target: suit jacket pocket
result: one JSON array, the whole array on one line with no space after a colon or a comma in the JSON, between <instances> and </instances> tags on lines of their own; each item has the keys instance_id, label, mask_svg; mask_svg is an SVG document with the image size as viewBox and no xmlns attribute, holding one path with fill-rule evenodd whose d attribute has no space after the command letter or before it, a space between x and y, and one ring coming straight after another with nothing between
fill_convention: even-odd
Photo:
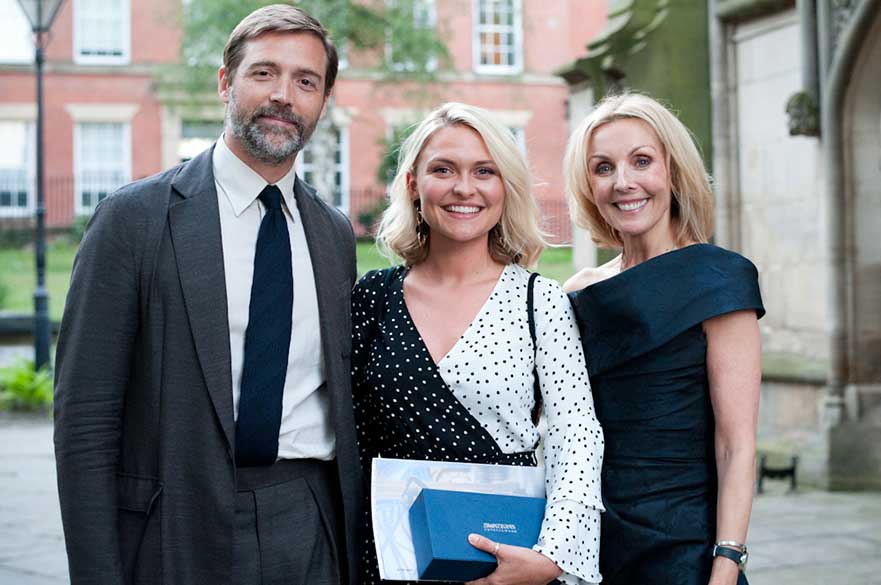
<instances>
[{"instance_id":1,"label":"suit jacket pocket","mask_svg":"<svg viewBox=\"0 0 881 585\"><path fill-rule=\"evenodd\" d=\"M119 537L120 552L127 584L135 585L161 583L160 530L160 518L162 485L159 480L120 473L117 477Z\"/></svg>"}]
</instances>

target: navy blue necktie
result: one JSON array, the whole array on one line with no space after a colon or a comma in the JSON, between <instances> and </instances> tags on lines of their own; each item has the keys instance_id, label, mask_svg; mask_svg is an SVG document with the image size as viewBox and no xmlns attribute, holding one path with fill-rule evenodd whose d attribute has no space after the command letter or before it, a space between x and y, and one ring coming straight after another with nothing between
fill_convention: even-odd
<instances>
[{"instance_id":1,"label":"navy blue necktie","mask_svg":"<svg viewBox=\"0 0 881 585\"><path fill-rule=\"evenodd\" d=\"M236 464L241 467L271 465L277 458L283 394L287 368L292 326L293 288L292 264L289 232L281 203L281 191L274 185L269 185L258 195L266 210L259 229L254 261L254 269L249 310L249 320L245 335L244 355L235 438Z\"/></svg>"}]
</instances>

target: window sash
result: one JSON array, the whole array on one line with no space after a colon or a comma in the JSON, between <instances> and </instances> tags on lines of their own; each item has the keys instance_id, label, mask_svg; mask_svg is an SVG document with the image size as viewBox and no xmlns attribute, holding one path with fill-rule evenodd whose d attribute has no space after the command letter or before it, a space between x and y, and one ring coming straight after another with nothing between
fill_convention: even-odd
<instances>
[{"instance_id":1,"label":"window sash","mask_svg":"<svg viewBox=\"0 0 881 585\"><path fill-rule=\"evenodd\" d=\"M130 181L130 129L128 123L90 122L77 124L75 140L76 172L76 210L78 214L91 214L98 203L120 187Z\"/></svg>"},{"instance_id":2,"label":"window sash","mask_svg":"<svg viewBox=\"0 0 881 585\"><path fill-rule=\"evenodd\" d=\"M75 0L75 58L77 62L97 64L103 63L112 64L127 63L129 59L130 45L130 17L129 0Z\"/></svg>"},{"instance_id":3,"label":"window sash","mask_svg":"<svg viewBox=\"0 0 881 585\"><path fill-rule=\"evenodd\" d=\"M33 194L35 187L35 129L33 123L26 121L0 121L0 182L0 216L28 216L33 208Z\"/></svg>"},{"instance_id":4,"label":"window sash","mask_svg":"<svg viewBox=\"0 0 881 585\"><path fill-rule=\"evenodd\" d=\"M30 25L25 15L18 4L17 0L0 0L0 44L0 62L7 63L32 63L34 59L34 47Z\"/></svg>"},{"instance_id":5,"label":"window sash","mask_svg":"<svg viewBox=\"0 0 881 585\"><path fill-rule=\"evenodd\" d=\"M347 215L350 213L349 170L349 144L347 128L340 128L335 130L336 140L334 152L334 191L332 195L332 201L334 206ZM300 177L309 184L313 184L315 169L312 152L308 143L297 158L296 170Z\"/></svg>"},{"instance_id":6,"label":"window sash","mask_svg":"<svg viewBox=\"0 0 881 585\"><path fill-rule=\"evenodd\" d=\"M522 72L522 17L520 0L475 0L473 31L474 55L474 71L497 74L509 74Z\"/></svg>"}]
</instances>

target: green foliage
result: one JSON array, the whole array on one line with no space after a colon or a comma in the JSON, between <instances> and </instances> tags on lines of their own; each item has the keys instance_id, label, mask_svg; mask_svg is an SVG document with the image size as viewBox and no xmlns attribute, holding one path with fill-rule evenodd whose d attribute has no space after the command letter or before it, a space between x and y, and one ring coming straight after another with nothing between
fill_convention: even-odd
<instances>
[{"instance_id":1,"label":"green foliage","mask_svg":"<svg viewBox=\"0 0 881 585\"><path fill-rule=\"evenodd\" d=\"M377 178L378 182L385 184L391 183L398 170L398 160L402 144L406 139L414 130L416 126L394 127L390 137L383 138L379 143L384 152L378 171Z\"/></svg>"},{"instance_id":2,"label":"green foliage","mask_svg":"<svg viewBox=\"0 0 881 585\"><path fill-rule=\"evenodd\" d=\"M34 242L34 229L30 226L24 227L5 227L0 230L0 248L5 249L16 248L20 248Z\"/></svg>"},{"instance_id":3,"label":"green foliage","mask_svg":"<svg viewBox=\"0 0 881 585\"><path fill-rule=\"evenodd\" d=\"M388 206L389 202L388 198L383 196L372 206L362 210L358 215L357 220L360 224L371 236L375 234L378 222L383 213Z\"/></svg>"},{"instance_id":4,"label":"green foliage","mask_svg":"<svg viewBox=\"0 0 881 585\"><path fill-rule=\"evenodd\" d=\"M13 365L0 369L0 409L7 410L30 411L45 411L51 407L53 399L53 381L51 371L45 367L35 372L33 360L20 360Z\"/></svg>"},{"instance_id":5,"label":"green foliage","mask_svg":"<svg viewBox=\"0 0 881 585\"><path fill-rule=\"evenodd\" d=\"M393 81L404 78L420 81L429 81L434 79L434 73L440 64L449 65L449 56L446 47L437 34L435 25L427 7L426 0L395 0L387 3L384 18L386 50L383 65L386 81Z\"/></svg>"},{"instance_id":6,"label":"green foliage","mask_svg":"<svg viewBox=\"0 0 881 585\"><path fill-rule=\"evenodd\" d=\"M8 300L9 296L9 291L10 293L9 286L4 281L0 280L0 310L6 308L6 304Z\"/></svg>"},{"instance_id":7,"label":"green foliage","mask_svg":"<svg viewBox=\"0 0 881 585\"><path fill-rule=\"evenodd\" d=\"M338 50L345 55L354 50L381 49L385 57L379 66L388 74L419 78L431 75L431 63L448 61L447 50L433 28L414 28L414 3L420 0L401 0L387 8L384 2L368 6L359 0L301 0L291 3L300 6L319 20L330 33ZM166 69L162 85L173 88L182 88L194 101L213 94L217 80L217 68L221 64L223 48L230 33L239 22L252 11L265 5L276 4L280 0L192 0L184 3L182 55L181 64ZM404 71L388 62L390 55L406 55L408 65ZM390 47L389 51L384 50L388 42Z\"/></svg>"},{"instance_id":8,"label":"green foliage","mask_svg":"<svg viewBox=\"0 0 881 585\"><path fill-rule=\"evenodd\" d=\"M89 221L91 217L90 215L78 215L73 221L69 229L69 238L71 243L75 244L79 244L82 240L84 234Z\"/></svg>"}]
</instances>

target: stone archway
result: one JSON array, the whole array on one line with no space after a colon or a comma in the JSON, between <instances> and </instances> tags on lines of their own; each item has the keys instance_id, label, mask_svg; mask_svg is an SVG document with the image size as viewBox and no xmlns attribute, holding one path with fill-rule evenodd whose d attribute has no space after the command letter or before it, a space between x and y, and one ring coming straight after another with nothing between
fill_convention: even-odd
<instances>
[{"instance_id":1,"label":"stone archway","mask_svg":"<svg viewBox=\"0 0 881 585\"><path fill-rule=\"evenodd\" d=\"M849 342L854 351L851 360L850 383L862 386L869 385L881 386L881 237L881 118L881 77L879 73L881 61L881 11L875 17L855 62L850 84L845 96L842 124L844 164L844 184L851 210L852 221L846 237L852 241L850 248L852 271L851 312Z\"/></svg>"},{"instance_id":2,"label":"stone archway","mask_svg":"<svg viewBox=\"0 0 881 585\"><path fill-rule=\"evenodd\" d=\"M863 22L855 22L853 37L845 39L844 51L850 50L850 59L844 59L850 72L840 80L840 126L832 124L825 129L836 133L830 149L835 149L836 138L840 140L836 164L830 168L830 174L837 184L830 182L830 221L838 220L839 281L840 355L840 379L844 410L843 421L833 428L830 437L830 486L845 488L881 488L881 452L876 448L881 441L881 236L881 85L878 66L881 61L881 10L863 10ZM865 4L878 6L881 2L866 0ZM835 109L837 99L826 106Z\"/></svg>"}]
</instances>

